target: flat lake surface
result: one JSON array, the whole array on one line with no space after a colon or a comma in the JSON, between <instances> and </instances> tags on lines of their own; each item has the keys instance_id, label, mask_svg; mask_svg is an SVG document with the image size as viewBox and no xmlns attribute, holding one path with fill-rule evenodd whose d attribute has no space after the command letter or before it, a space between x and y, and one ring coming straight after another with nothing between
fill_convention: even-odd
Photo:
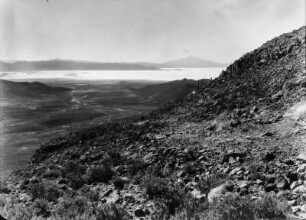
<instances>
[{"instance_id":1,"label":"flat lake surface","mask_svg":"<svg viewBox=\"0 0 306 220\"><path fill-rule=\"evenodd\" d=\"M110 71L80 71L76 70L62 71L35 71L13 72L8 72L0 73L0 78L10 80L18 80L22 79L26 80L41 79L62 79L69 80L67 79L78 80L146 80L169 81L181 79L185 78L198 80L201 79L208 79L217 77L222 72L222 68L167 68L159 70L152 70L138 71L132 70L116 71L118 70Z\"/></svg>"}]
</instances>

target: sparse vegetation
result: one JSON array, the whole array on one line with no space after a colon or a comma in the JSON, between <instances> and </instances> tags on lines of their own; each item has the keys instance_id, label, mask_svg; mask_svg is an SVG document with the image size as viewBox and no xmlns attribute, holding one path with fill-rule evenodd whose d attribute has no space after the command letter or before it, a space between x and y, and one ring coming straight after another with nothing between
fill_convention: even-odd
<instances>
[{"instance_id":1,"label":"sparse vegetation","mask_svg":"<svg viewBox=\"0 0 306 220\"><path fill-rule=\"evenodd\" d=\"M114 173L110 167L111 166L106 165L102 165L102 166L91 168L88 171L84 179L88 183L94 183L101 182L106 183L110 180L111 180Z\"/></svg>"}]
</instances>

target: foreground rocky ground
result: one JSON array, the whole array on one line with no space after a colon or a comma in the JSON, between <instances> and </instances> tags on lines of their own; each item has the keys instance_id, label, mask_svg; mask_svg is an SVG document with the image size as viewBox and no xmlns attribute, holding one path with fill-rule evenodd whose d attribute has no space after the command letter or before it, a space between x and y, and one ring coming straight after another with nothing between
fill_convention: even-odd
<instances>
[{"instance_id":1,"label":"foreground rocky ground","mask_svg":"<svg viewBox=\"0 0 306 220\"><path fill-rule=\"evenodd\" d=\"M169 104L145 117L135 121L108 124L80 131L51 141L41 146L28 166L16 172L1 187L0 213L5 217L11 219L37 219L41 218L58 219L212 219L306 219L306 147L306 72L305 53L306 41L305 36L306 28L302 27L298 30L285 34L266 43L259 48L245 55L228 67L221 75L202 90L191 93L188 97Z\"/></svg>"}]
</instances>

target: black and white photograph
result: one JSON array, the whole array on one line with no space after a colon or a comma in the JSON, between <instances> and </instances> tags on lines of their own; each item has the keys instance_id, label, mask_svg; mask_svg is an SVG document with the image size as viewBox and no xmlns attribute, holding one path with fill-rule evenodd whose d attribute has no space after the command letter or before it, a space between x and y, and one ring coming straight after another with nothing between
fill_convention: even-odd
<instances>
[{"instance_id":1,"label":"black and white photograph","mask_svg":"<svg viewBox=\"0 0 306 220\"><path fill-rule=\"evenodd\" d=\"M52 0L0 0L0 220L291 220L306 220L306 0Z\"/></svg>"}]
</instances>

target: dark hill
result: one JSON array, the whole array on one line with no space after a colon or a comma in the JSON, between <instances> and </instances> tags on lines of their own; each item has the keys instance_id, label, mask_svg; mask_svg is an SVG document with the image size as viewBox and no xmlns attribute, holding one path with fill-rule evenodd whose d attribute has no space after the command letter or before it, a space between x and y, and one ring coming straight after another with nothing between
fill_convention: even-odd
<instances>
[{"instance_id":1,"label":"dark hill","mask_svg":"<svg viewBox=\"0 0 306 220\"><path fill-rule=\"evenodd\" d=\"M146 117L135 121L106 124L76 132L43 144L34 156L31 165L16 173L19 192L30 195L29 201L45 198L56 203L46 205L54 216L60 212L53 208L63 206L62 201L80 203L81 195L87 209L101 210L95 205L101 201L106 204L115 203L117 207L124 207L125 212L112 207L116 212L134 219L141 217L153 217L159 219L230 219L294 219L305 216L304 206L306 189L305 180L306 153L304 153L306 129L306 86L305 57L306 41L305 36L306 26L275 38L237 60L224 71L219 78L214 80L201 90L189 95L184 99L167 105ZM78 205L70 205L69 212L76 213ZM46 197L46 192L51 189L55 192L51 198ZM38 186L44 190L36 194ZM103 209L103 214L108 213L107 209ZM62 195L71 195L69 199ZM94 215L88 214L87 219Z\"/></svg>"},{"instance_id":2,"label":"dark hill","mask_svg":"<svg viewBox=\"0 0 306 220\"><path fill-rule=\"evenodd\" d=\"M70 91L72 89L61 87L54 87L46 85L42 83L36 82L15 82L4 80L0 80L0 85L1 91L0 96L3 97L39 97L43 96L60 95Z\"/></svg>"}]
</instances>

